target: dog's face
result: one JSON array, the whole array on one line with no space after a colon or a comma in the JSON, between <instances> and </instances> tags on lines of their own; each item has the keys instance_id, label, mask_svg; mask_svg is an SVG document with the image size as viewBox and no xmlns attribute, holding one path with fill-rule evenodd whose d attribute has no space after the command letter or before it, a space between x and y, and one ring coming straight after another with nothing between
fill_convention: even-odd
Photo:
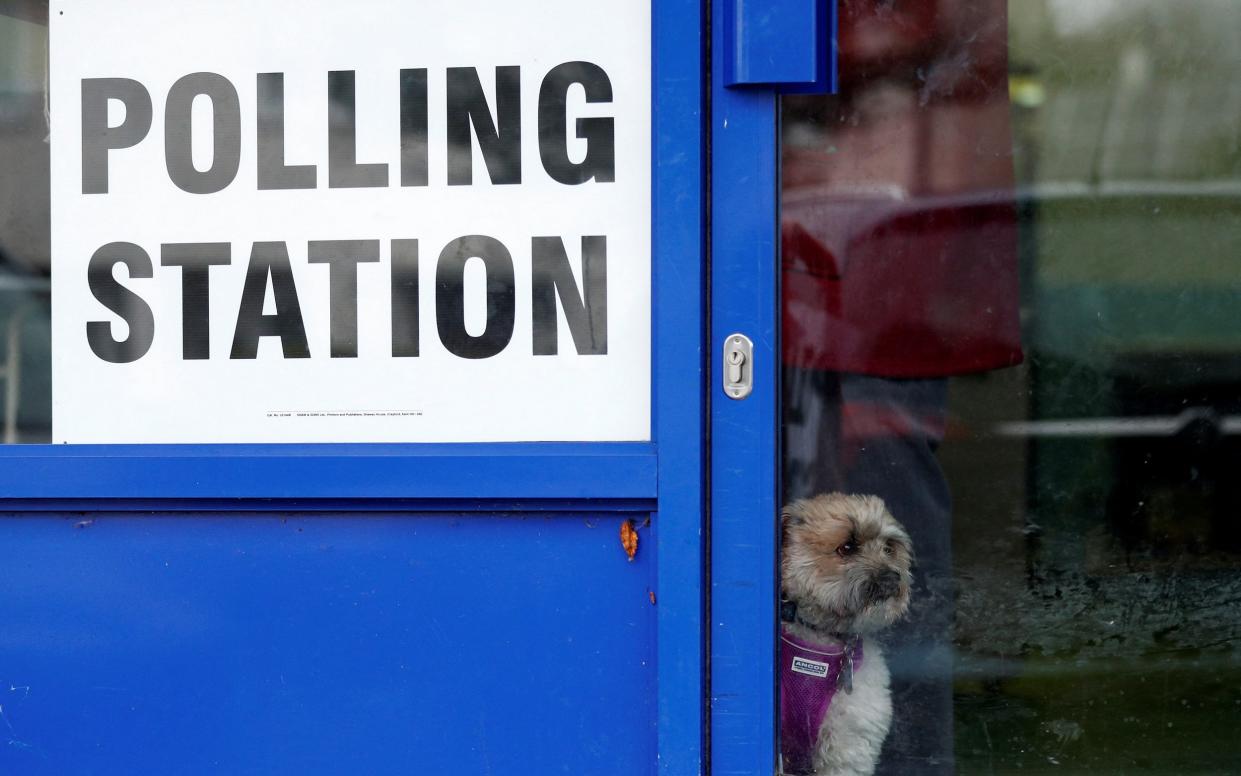
<instances>
[{"instance_id":1,"label":"dog's face","mask_svg":"<svg viewBox=\"0 0 1241 776\"><path fill-rule=\"evenodd\" d=\"M820 627L835 632L869 634L889 625L906 613L910 596L912 549L909 537L878 497L833 493L796 501L783 510L782 584L785 594Z\"/></svg>"}]
</instances>

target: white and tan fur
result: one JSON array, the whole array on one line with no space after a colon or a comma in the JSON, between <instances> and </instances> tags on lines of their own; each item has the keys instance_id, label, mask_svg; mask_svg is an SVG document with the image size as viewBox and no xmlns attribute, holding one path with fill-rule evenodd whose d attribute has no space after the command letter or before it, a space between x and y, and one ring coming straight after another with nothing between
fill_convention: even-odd
<instances>
[{"instance_id":1,"label":"white and tan fur","mask_svg":"<svg viewBox=\"0 0 1241 776\"><path fill-rule=\"evenodd\" d=\"M797 622L783 624L797 637L837 650L843 646L837 635L863 635L863 662L853 679L853 693L836 692L818 735L814 762L816 775L849 776L873 773L892 720L888 670L881 646L871 637L903 616L909 607L913 544L879 497L832 493L794 502L783 509L782 583L784 598L797 603Z\"/></svg>"}]
</instances>

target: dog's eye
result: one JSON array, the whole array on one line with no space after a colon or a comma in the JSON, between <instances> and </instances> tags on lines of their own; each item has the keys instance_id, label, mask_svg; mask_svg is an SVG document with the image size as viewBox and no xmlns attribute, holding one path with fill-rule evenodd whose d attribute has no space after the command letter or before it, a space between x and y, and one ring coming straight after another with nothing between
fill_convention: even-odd
<instances>
[{"instance_id":1,"label":"dog's eye","mask_svg":"<svg viewBox=\"0 0 1241 776\"><path fill-rule=\"evenodd\" d=\"M891 556L895 552L895 548L893 542L889 541L883 545L883 554L887 556Z\"/></svg>"},{"instance_id":2,"label":"dog's eye","mask_svg":"<svg viewBox=\"0 0 1241 776\"><path fill-rule=\"evenodd\" d=\"M858 545L854 539L851 538L837 548L837 553L843 557L855 554L858 550Z\"/></svg>"}]
</instances>

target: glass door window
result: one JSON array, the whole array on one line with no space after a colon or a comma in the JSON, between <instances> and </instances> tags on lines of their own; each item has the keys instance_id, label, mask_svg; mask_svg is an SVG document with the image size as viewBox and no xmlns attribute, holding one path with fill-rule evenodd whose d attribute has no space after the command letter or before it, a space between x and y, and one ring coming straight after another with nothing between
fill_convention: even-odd
<instances>
[{"instance_id":1,"label":"glass door window","mask_svg":"<svg viewBox=\"0 0 1241 776\"><path fill-rule=\"evenodd\" d=\"M915 571L907 617L879 634L892 675L893 722L879 772L1235 772L1241 760L1230 740L1241 704L1241 671L1236 640L1241 630L1241 319L1241 189L1241 5L1210 0L1020 0L841 0L838 95L785 97L782 104L783 484L786 503L831 491L879 496L912 537Z\"/></svg>"}]
</instances>

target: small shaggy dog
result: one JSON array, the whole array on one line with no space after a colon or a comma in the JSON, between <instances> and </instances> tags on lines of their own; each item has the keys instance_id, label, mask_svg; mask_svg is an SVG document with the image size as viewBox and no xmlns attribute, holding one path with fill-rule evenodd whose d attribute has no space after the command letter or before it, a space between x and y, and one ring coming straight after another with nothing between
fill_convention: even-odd
<instances>
[{"instance_id":1,"label":"small shaggy dog","mask_svg":"<svg viewBox=\"0 0 1241 776\"><path fill-rule=\"evenodd\" d=\"M912 549L909 537L878 497L832 493L794 502L783 509L781 679L782 768L785 774L849 775L873 773L892 718L888 669L880 646L868 637L904 616L910 600Z\"/></svg>"}]
</instances>

